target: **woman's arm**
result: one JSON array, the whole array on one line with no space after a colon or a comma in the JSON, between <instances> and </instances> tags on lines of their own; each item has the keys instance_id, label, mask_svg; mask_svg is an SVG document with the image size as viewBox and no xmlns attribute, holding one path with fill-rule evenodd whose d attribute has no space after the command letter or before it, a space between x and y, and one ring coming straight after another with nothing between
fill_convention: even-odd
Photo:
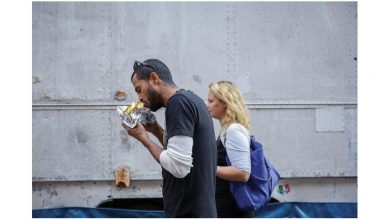
<instances>
[{"instance_id":1,"label":"woman's arm","mask_svg":"<svg viewBox=\"0 0 390 220\"><path fill-rule=\"evenodd\" d=\"M247 182L250 176L251 169L250 152L250 139L249 132L242 125L234 123L229 126L226 131L225 137L223 141L226 149L227 154L231 163L231 166L225 166L217 167L217 176L223 179L230 181Z\"/></svg>"},{"instance_id":2,"label":"woman's arm","mask_svg":"<svg viewBox=\"0 0 390 220\"><path fill-rule=\"evenodd\" d=\"M216 176L222 179L229 181L246 182L249 180L250 174L246 172L242 171L238 169L233 166L217 166Z\"/></svg>"}]
</instances>

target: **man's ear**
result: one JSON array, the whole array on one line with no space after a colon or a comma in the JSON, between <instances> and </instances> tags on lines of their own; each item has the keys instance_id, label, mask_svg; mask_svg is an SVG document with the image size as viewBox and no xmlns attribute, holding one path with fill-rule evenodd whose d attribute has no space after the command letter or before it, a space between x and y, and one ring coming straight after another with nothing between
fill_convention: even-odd
<instances>
[{"instance_id":1,"label":"man's ear","mask_svg":"<svg viewBox=\"0 0 390 220\"><path fill-rule=\"evenodd\" d=\"M158 85L160 84L160 80L161 80L157 74L158 73L153 72L151 73L150 74L150 80L152 80L152 83Z\"/></svg>"}]
</instances>

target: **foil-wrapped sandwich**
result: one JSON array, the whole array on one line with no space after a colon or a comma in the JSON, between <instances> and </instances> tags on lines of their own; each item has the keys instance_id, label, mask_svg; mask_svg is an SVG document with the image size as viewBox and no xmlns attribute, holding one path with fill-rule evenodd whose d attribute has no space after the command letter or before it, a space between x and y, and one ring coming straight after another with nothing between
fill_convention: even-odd
<instances>
[{"instance_id":1,"label":"foil-wrapped sandwich","mask_svg":"<svg viewBox=\"0 0 390 220\"><path fill-rule=\"evenodd\" d=\"M152 113L150 109L149 108L145 108L142 102L140 101L136 101L138 102L133 103L128 106L119 106L118 105L117 110L122 119L123 123L130 128L134 128L137 124L138 123L144 124L144 125L148 123L152 123L156 121L156 117Z\"/></svg>"}]
</instances>

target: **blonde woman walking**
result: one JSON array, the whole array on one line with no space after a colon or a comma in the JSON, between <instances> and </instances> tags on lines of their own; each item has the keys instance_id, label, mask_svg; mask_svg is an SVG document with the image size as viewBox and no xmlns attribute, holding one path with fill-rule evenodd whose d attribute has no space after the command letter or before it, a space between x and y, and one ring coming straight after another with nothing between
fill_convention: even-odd
<instances>
[{"instance_id":1,"label":"blonde woman walking","mask_svg":"<svg viewBox=\"0 0 390 220\"><path fill-rule=\"evenodd\" d=\"M234 198L231 194L229 188L229 182L234 181L243 182L247 182L250 176L251 169L250 152L250 124L249 113L243 96L237 87L232 83L228 81L221 81L209 85L208 102L208 110L213 118L219 120L221 127L217 141L218 158L216 176L216 201L218 217L253 217L255 212L242 211L237 206ZM231 166L227 166L226 159L227 155L231 162Z\"/></svg>"}]
</instances>

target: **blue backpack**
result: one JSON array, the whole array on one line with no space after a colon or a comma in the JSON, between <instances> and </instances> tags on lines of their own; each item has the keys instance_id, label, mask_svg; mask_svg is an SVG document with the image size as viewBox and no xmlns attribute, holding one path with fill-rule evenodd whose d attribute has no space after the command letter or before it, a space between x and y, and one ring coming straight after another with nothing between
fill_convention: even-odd
<instances>
[{"instance_id":1,"label":"blue backpack","mask_svg":"<svg viewBox=\"0 0 390 220\"><path fill-rule=\"evenodd\" d=\"M280 178L280 174L278 172L270 162L265 158L262 145L261 143L255 140L253 136L251 136L250 144L251 152L251 173L248 182L238 182L230 181L230 190L232 195L235 199L238 206L241 210L252 211L256 210L265 205L270 199L272 193ZM227 165L231 167L231 163L228 157L226 157Z\"/></svg>"}]
</instances>

